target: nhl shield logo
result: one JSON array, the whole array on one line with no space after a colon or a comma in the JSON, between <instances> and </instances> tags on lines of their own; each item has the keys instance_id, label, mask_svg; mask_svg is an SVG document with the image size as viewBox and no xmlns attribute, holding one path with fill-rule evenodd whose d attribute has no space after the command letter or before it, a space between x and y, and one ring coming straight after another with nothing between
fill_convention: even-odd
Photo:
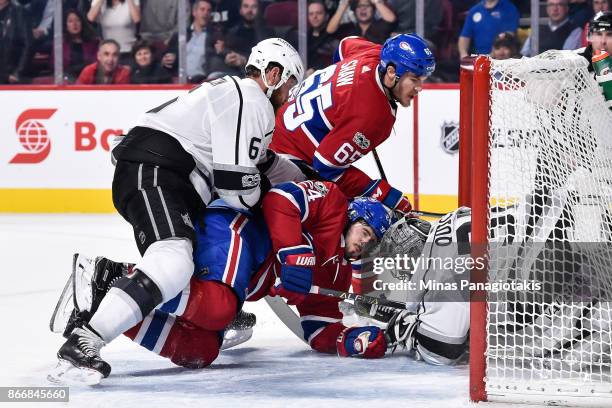
<instances>
[{"instance_id":1,"label":"nhl shield logo","mask_svg":"<svg viewBox=\"0 0 612 408\"><path fill-rule=\"evenodd\" d=\"M459 126L458 122L452 121L448 122L444 121L441 127L441 139L440 141L442 149L449 154L454 154L458 152L459 148Z\"/></svg>"},{"instance_id":2,"label":"nhl shield logo","mask_svg":"<svg viewBox=\"0 0 612 408\"><path fill-rule=\"evenodd\" d=\"M324 196L328 193L328 189L322 182L316 181L314 184L315 189L322 195Z\"/></svg>"},{"instance_id":3,"label":"nhl shield logo","mask_svg":"<svg viewBox=\"0 0 612 408\"><path fill-rule=\"evenodd\" d=\"M368 148L370 146L370 142L363 133L359 132L356 132L353 138L353 140L358 147L364 150Z\"/></svg>"}]
</instances>

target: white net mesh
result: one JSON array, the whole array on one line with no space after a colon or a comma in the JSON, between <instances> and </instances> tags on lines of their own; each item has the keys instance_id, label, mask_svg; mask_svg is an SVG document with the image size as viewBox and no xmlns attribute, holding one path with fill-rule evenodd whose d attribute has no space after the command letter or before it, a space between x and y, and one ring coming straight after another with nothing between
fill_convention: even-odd
<instances>
[{"instance_id":1,"label":"white net mesh","mask_svg":"<svg viewBox=\"0 0 612 408\"><path fill-rule=\"evenodd\" d=\"M550 51L534 58L518 60L492 61L490 94L489 175L490 204L489 281L541 282L541 290L488 293L486 388L489 395L515 393L550 395L612 396L611 348L612 340L612 136L612 114L607 108L597 84L582 57L568 51Z\"/></svg>"}]
</instances>

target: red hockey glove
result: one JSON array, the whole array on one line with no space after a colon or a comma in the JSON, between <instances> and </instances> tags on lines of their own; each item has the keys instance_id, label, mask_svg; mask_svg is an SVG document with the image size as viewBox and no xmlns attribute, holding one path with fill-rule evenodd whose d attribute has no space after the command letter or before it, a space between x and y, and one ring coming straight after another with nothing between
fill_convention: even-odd
<instances>
[{"instance_id":1,"label":"red hockey glove","mask_svg":"<svg viewBox=\"0 0 612 408\"><path fill-rule=\"evenodd\" d=\"M345 328L338 337L337 342L337 347L338 355L343 357L360 356L363 358L382 358L386 352L387 344L383 330L374 326L367 326L363 327Z\"/></svg>"},{"instance_id":2,"label":"red hockey glove","mask_svg":"<svg viewBox=\"0 0 612 408\"><path fill-rule=\"evenodd\" d=\"M371 195L372 197L379 201L388 208L399 212L403 214L409 213L412 209L411 204L407 197L403 196L402 192L390 186L388 182L381 179Z\"/></svg>"}]
</instances>

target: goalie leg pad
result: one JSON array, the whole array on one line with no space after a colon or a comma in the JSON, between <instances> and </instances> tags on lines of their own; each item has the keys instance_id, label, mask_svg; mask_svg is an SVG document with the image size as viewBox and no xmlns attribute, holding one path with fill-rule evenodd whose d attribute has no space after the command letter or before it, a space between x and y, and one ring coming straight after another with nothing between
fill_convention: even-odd
<instances>
[{"instance_id":1,"label":"goalie leg pad","mask_svg":"<svg viewBox=\"0 0 612 408\"><path fill-rule=\"evenodd\" d=\"M431 338L417 332L415 335L416 350L424 361L433 365L453 365L460 359L467 350L467 346L466 342L459 344L454 344Z\"/></svg>"}]
</instances>

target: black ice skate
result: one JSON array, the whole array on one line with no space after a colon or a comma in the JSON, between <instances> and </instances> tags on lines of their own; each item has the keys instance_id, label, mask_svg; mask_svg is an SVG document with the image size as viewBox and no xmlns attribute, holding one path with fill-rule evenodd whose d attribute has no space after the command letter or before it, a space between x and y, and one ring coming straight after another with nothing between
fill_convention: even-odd
<instances>
[{"instance_id":1,"label":"black ice skate","mask_svg":"<svg viewBox=\"0 0 612 408\"><path fill-rule=\"evenodd\" d=\"M256 315L253 313L247 312L241 309L238 313L234 320L230 323L227 329L230 330L244 330L253 327L256 323Z\"/></svg>"},{"instance_id":2,"label":"black ice skate","mask_svg":"<svg viewBox=\"0 0 612 408\"><path fill-rule=\"evenodd\" d=\"M224 338L221 349L224 350L234 347L247 341L252 337L253 331L253 327L256 323L256 315L245 311L241 309L234 320L229 324L224 333Z\"/></svg>"},{"instance_id":3,"label":"black ice skate","mask_svg":"<svg viewBox=\"0 0 612 408\"><path fill-rule=\"evenodd\" d=\"M110 365L100 358L100 350L105 344L98 334L86 324L84 326L75 328L66 341L58 351L57 356L59 361L57 366L47 377L49 381L56 383L82 383L90 385L98 384L102 378L107 378L111 371Z\"/></svg>"},{"instance_id":4,"label":"black ice skate","mask_svg":"<svg viewBox=\"0 0 612 408\"><path fill-rule=\"evenodd\" d=\"M80 254L74 254L72 273L64 288L51 319L50 326L52 332L62 333L67 339L75 327L79 327L88 322L97 309L102 299L116 280L128 274L128 264L115 262L103 257L98 257L91 259Z\"/></svg>"}]
</instances>

